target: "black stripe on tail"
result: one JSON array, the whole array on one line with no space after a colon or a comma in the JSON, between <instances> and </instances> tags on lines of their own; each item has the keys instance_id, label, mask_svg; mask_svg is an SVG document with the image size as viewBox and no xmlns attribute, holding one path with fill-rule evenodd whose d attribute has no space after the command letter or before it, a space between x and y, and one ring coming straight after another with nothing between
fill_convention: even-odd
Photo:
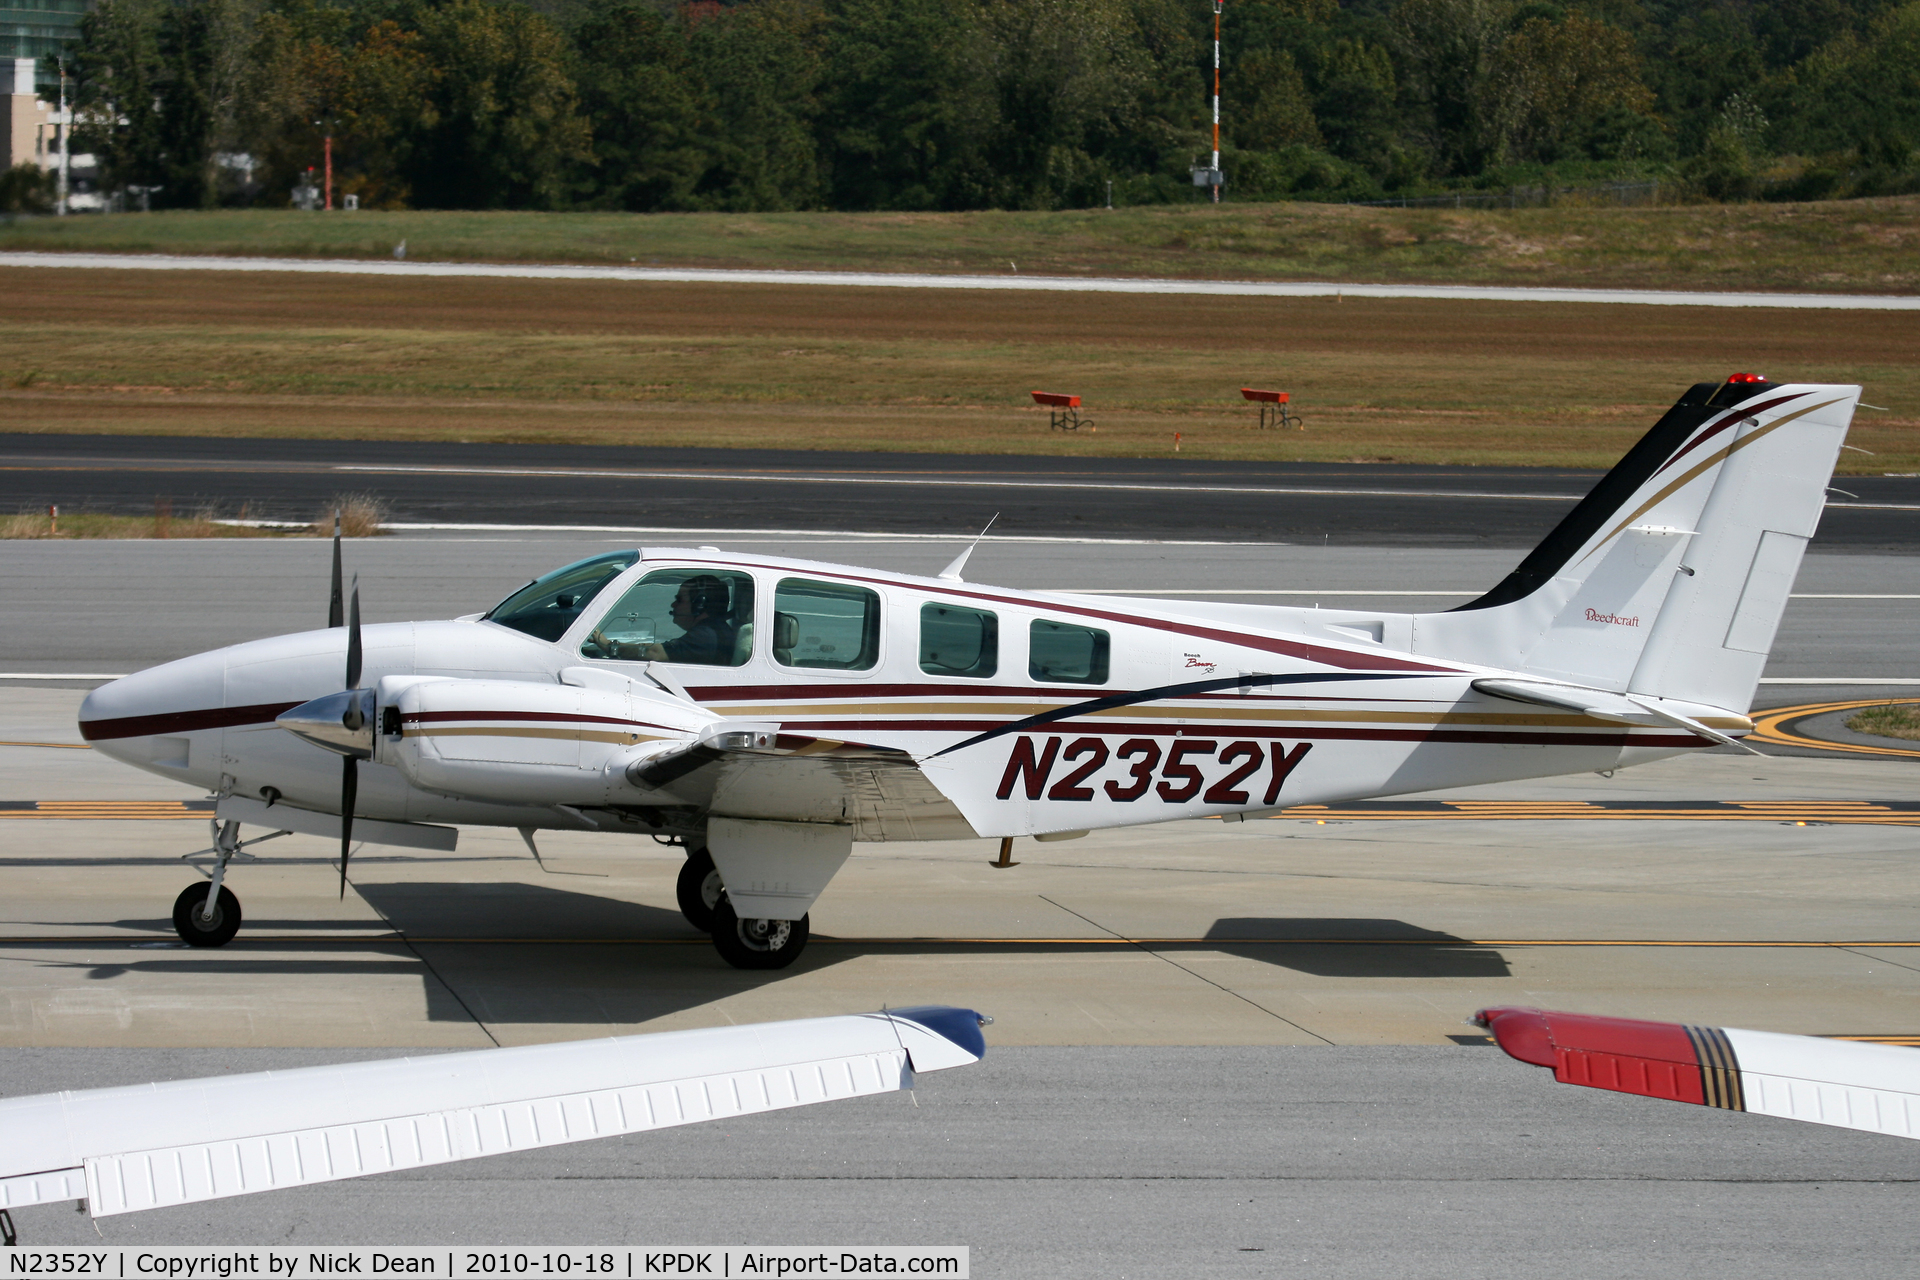
<instances>
[{"instance_id":1,"label":"black stripe on tail","mask_svg":"<svg viewBox=\"0 0 1920 1280\"><path fill-rule=\"evenodd\" d=\"M1732 397L1718 393L1731 390L1726 383L1705 382L1694 385L1519 565L1485 595L1453 611L1482 609L1507 604L1528 596L1553 577L1588 540L1614 515L1706 420L1732 404ZM1771 384L1741 384L1737 392L1742 399L1770 388Z\"/></svg>"}]
</instances>

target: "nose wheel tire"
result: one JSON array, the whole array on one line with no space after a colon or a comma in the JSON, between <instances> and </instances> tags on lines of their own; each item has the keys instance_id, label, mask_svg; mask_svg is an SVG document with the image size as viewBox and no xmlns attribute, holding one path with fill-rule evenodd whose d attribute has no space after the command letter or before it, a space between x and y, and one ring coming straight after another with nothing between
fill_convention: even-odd
<instances>
[{"instance_id":1,"label":"nose wheel tire","mask_svg":"<svg viewBox=\"0 0 1920 1280\"><path fill-rule=\"evenodd\" d=\"M703 932L712 933L715 927L715 910L724 893L722 880L708 851L703 847L690 853L679 873L676 886L677 901L683 915L693 927Z\"/></svg>"},{"instance_id":2,"label":"nose wheel tire","mask_svg":"<svg viewBox=\"0 0 1920 1280\"><path fill-rule=\"evenodd\" d=\"M732 967L745 970L776 970L790 966L806 946L810 934L809 918L805 915L796 920L742 919L736 916L730 901L723 897L714 909L713 941L718 952Z\"/></svg>"},{"instance_id":3,"label":"nose wheel tire","mask_svg":"<svg viewBox=\"0 0 1920 1280\"><path fill-rule=\"evenodd\" d=\"M202 914L207 902L208 888L206 882L197 882L184 889L173 905L172 920L177 933L184 942L197 947L222 947L234 937L242 923L242 913L237 897L224 887L219 889L211 917Z\"/></svg>"}]
</instances>

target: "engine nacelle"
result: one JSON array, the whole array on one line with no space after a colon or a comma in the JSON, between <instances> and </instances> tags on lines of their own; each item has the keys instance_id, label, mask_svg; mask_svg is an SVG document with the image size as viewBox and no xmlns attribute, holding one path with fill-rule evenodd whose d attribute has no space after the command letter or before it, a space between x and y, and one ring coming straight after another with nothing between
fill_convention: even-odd
<instances>
[{"instance_id":1,"label":"engine nacelle","mask_svg":"<svg viewBox=\"0 0 1920 1280\"><path fill-rule=\"evenodd\" d=\"M721 718L682 699L631 680L595 680L595 687L474 679L427 679L381 687L382 724L377 759L395 766L412 785L444 795L506 803L592 805L636 798L640 790L626 777L629 767L659 754L681 750Z\"/></svg>"}]
</instances>

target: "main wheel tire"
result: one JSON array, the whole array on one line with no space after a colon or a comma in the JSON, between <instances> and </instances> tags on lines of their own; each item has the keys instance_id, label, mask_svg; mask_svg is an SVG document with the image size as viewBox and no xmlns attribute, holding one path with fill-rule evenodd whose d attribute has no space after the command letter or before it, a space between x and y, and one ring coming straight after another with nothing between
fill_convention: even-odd
<instances>
[{"instance_id":1,"label":"main wheel tire","mask_svg":"<svg viewBox=\"0 0 1920 1280\"><path fill-rule=\"evenodd\" d=\"M224 886L219 890L211 920L201 914L207 900L208 890L205 882L196 882L181 892L173 905L172 919L176 931L183 941L195 947L217 947L225 945L235 936L242 923L242 913L237 897Z\"/></svg>"},{"instance_id":2,"label":"main wheel tire","mask_svg":"<svg viewBox=\"0 0 1920 1280\"><path fill-rule=\"evenodd\" d=\"M805 915L794 921L740 919L735 913L730 901L724 896L716 906L712 937L719 954L733 967L746 970L776 970L790 966L806 946L810 932L809 917Z\"/></svg>"},{"instance_id":3,"label":"main wheel tire","mask_svg":"<svg viewBox=\"0 0 1920 1280\"><path fill-rule=\"evenodd\" d=\"M693 927L711 934L715 927L715 908L724 895L723 882L708 851L703 847L691 852L679 872L676 887L677 901L683 915Z\"/></svg>"}]
</instances>

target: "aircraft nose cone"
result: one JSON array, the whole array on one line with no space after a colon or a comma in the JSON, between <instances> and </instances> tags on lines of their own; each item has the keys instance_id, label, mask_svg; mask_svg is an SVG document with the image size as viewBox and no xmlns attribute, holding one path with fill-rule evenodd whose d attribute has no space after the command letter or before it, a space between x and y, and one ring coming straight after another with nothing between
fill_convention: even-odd
<instances>
[{"instance_id":1,"label":"aircraft nose cone","mask_svg":"<svg viewBox=\"0 0 1920 1280\"><path fill-rule=\"evenodd\" d=\"M122 759L141 756L154 736L185 734L213 726L223 702L224 662L218 653L199 655L138 672L92 690L81 705L77 723L83 739L106 754Z\"/></svg>"},{"instance_id":2,"label":"aircraft nose cone","mask_svg":"<svg viewBox=\"0 0 1920 1280\"><path fill-rule=\"evenodd\" d=\"M374 737L375 697L373 690L346 690L314 699L277 716L276 724L301 738L336 754L363 759L371 757Z\"/></svg>"}]
</instances>

